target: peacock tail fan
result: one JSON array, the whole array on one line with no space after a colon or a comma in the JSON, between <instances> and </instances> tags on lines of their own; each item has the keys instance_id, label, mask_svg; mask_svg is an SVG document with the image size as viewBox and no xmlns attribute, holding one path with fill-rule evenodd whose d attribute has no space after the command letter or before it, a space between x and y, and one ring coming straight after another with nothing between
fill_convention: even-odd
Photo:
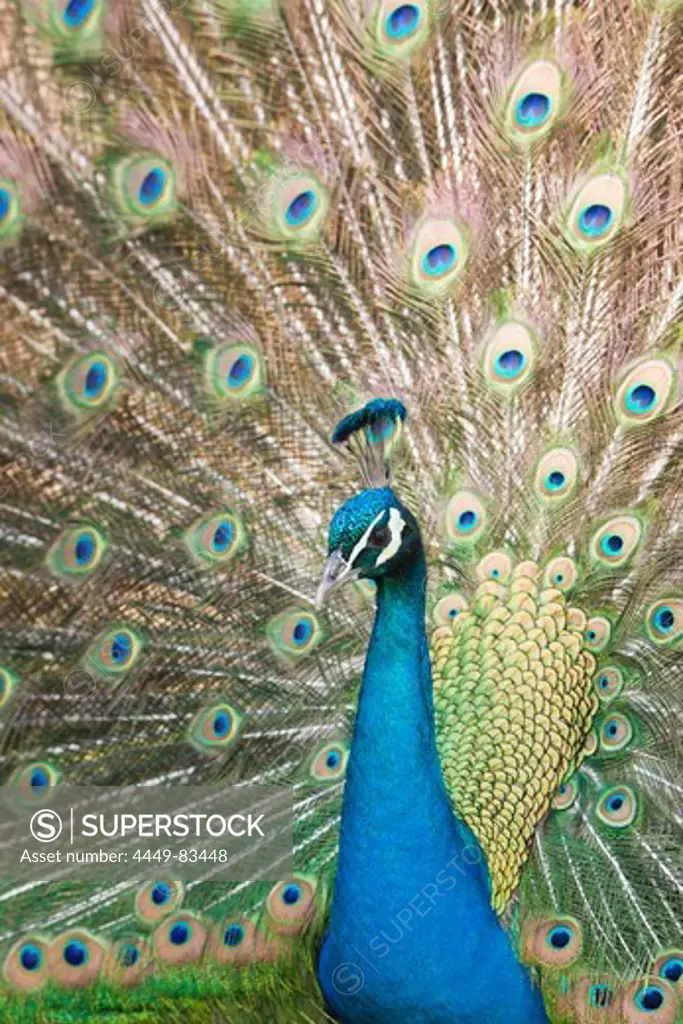
<instances>
[{"instance_id":1,"label":"peacock tail fan","mask_svg":"<svg viewBox=\"0 0 683 1024\"><path fill-rule=\"evenodd\" d=\"M429 623L438 747L449 796L487 855L493 906L543 991L551 1021L675 1022L683 1011L681 746L683 601L680 362L683 291L681 179L683 25L680 3L500 4L282 0L156 3L152 0L27 0L0 10L0 461L0 780L9 803L37 807L59 785L292 786L295 812L293 874L274 864L266 883L159 878L112 885L49 877L2 892L3 999L17 1021L31 999L90 1014L100 998L152 1012L207 1013L230 997L255 1020L278 1019L273 984L279 977L292 999L291 1019L325 1020L310 972L334 876L342 795L359 683L375 605L373 581L359 580L319 611L314 600L333 511L359 488L358 467L331 438L338 421L361 465L361 487L394 486L419 520L428 563Z\"/></svg>"}]
</instances>

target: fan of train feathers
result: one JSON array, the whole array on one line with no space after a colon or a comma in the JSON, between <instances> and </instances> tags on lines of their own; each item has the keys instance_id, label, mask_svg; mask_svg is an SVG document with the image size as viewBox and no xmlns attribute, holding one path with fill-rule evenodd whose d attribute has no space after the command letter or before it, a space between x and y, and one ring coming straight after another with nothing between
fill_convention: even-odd
<instances>
[{"instance_id":1,"label":"fan of train feathers","mask_svg":"<svg viewBox=\"0 0 683 1024\"><path fill-rule=\"evenodd\" d=\"M683 22L680 4L600 0L587 4L285 0L158 3L154 0L5 0L0 13L1 490L0 766L5 784L40 796L62 782L99 785L256 781L295 786L295 874L274 886L157 881L146 887L42 883L3 893L4 981L31 992L50 978L66 985L95 984L103 972L129 985L143 977L144 937L133 954L122 938L135 920L163 962L245 962L277 956L277 941L261 928L286 886L291 913L284 942L307 930L333 868L344 770L374 597L362 582L321 613L313 605L330 515L358 487L356 463L329 442L335 421L376 395L398 395L411 415L396 444L397 486L421 521L428 553L437 724L444 772L458 810L475 829L490 859L494 902L559 1020L674 1021L683 984L682 789L683 482L680 350L683 297ZM554 672L559 694L575 670L573 657L592 675L591 689L539 709L527 679L538 661ZM538 827L512 833L504 812L506 786L519 792ZM537 714L536 742L519 754L515 723ZM568 758L565 737L574 730L585 742L580 756ZM560 763L564 782L547 790Z\"/></svg>"}]
</instances>

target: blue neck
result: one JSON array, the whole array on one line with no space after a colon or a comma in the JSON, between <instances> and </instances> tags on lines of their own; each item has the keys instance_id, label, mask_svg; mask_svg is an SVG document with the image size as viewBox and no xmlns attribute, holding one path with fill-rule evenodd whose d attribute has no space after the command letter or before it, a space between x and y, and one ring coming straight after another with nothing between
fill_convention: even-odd
<instances>
[{"instance_id":1,"label":"blue neck","mask_svg":"<svg viewBox=\"0 0 683 1024\"><path fill-rule=\"evenodd\" d=\"M359 866L375 862L385 876L388 869L403 881L412 861L424 877L425 837L444 825L450 833L453 816L442 781L434 731L431 669L424 626L426 577L425 557L421 555L400 579L387 578L379 581L377 612L366 661L347 774L337 888L348 875L357 878ZM435 866L443 867L442 852L452 851L451 839L443 836L431 858ZM395 854L387 860L387 841L389 837ZM352 901L357 904L358 892L354 883ZM462 846L470 837L462 834Z\"/></svg>"},{"instance_id":2,"label":"blue neck","mask_svg":"<svg viewBox=\"0 0 683 1024\"><path fill-rule=\"evenodd\" d=\"M400 578L379 580L377 613L367 656L347 774L342 815L339 857L329 931L321 954L320 981L329 1004L341 1020L352 1022L409 1019L398 1015L415 1011L423 1021L499 1020L481 989L470 999L472 1016L461 1016L462 986L472 990L472 972L485 954L498 972L497 958L502 957L502 967L526 993L528 985L490 906L488 875L478 843L469 829L454 816L442 779L435 738L431 672L425 629L426 566L422 552ZM338 983L339 966L357 965L364 982L357 992L349 981ZM546 1019L526 997L521 1000L519 1021L535 1024ZM514 1024L507 1001L499 1019Z\"/></svg>"}]
</instances>

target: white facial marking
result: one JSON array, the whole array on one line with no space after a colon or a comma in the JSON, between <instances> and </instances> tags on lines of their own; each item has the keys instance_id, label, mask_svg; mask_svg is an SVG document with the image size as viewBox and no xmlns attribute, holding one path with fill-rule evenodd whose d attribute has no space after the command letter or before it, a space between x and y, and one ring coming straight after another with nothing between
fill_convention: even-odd
<instances>
[{"instance_id":1,"label":"white facial marking","mask_svg":"<svg viewBox=\"0 0 683 1024\"><path fill-rule=\"evenodd\" d=\"M375 568L391 558L400 549L403 531L407 525L397 508L391 507L389 515L388 526L391 537L389 543L381 552L375 563ZM366 547L370 536L378 522L383 518L386 511L382 510L373 520L351 552L347 564L349 571L353 568L356 559Z\"/></svg>"},{"instance_id":2,"label":"white facial marking","mask_svg":"<svg viewBox=\"0 0 683 1024\"><path fill-rule=\"evenodd\" d=\"M365 548L370 535L378 521L384 516L384 510L382 510L374 519L364 533L351 552L348 561L348 566L353 567L355 560Z\"/></svg>"},{"instance_id":3,"label":"white facial marking","mask_svg":"<svg viewBox=\"0 0 683 1024\"><path fill-rule=\"evenodd\" d=\"M375 568L387 561L395 555L401 546L402 538L402 534L406 524L398 509L391 507L390 512L388 526L391 534L391 538L389 543L382 551L375 564Z\"/></svg>"}]
</instances>

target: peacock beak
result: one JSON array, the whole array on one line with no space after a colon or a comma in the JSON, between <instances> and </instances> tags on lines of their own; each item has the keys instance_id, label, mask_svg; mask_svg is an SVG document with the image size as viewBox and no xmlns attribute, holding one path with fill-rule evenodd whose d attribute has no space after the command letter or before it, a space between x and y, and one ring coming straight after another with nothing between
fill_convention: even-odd
<instances>
[{"instance_id":1,"label":"peacock beak","mask_svg":"<svg viewBox=\"0 0 683 1024\"><path fill-rule=\"evenodd\" d=\"M357 578L360 573L344 560L340 549L336 549L328 558L316 596L315 603L316 609L321 609L328 594L342 585Z\"/></svg>"}]
</instances>

